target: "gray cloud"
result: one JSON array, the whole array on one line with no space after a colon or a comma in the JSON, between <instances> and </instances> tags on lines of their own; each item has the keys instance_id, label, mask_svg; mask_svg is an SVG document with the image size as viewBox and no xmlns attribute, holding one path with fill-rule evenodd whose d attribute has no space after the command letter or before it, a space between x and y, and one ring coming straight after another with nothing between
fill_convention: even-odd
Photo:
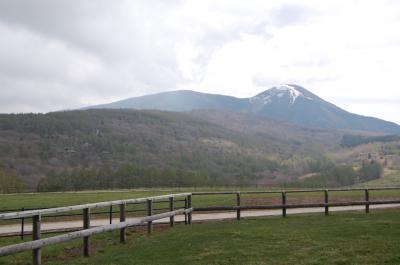
<instances>
[{"instance_id":1,"label":"gray cloud","mask_svg":"<svg viewBox=\"0 0 400 265\"><path fill-rule=\"evenodd\" d=\"M269 20L272 25L279 27L284 27L290 25L301 23L307 21L313 13L313 11L308 7L302 5L298 5L286 4L272 10L269 15L270 20Z\"/></svg>"},{"instance_id":2,"label":"gray cloud","mask_svg":"<svg viewBox=\"0 0 400 265\"><path fill-rule=\"evenodd\" d=\"M336 98L336 100L347 103L366 104L366 105L377 104L392 104L400 106L400 98L386 98L378 97L376 98Z\"/></svg>"},{"instance_id":3,"label":"gray cloud","mask_svg":"<svg viewBox=\"0 0 400 265\"><path fill-rule=\"evenodd\" d=\"M274 37L268 30L272 23L280 26L302 20L305 11L299 6L286 6L273 10L268 22L269 10L257 10L262 20L246 17L241 8L233 8L227 16L235 17L221 27L204 21L202 17L196 19L176 17L175 12L189 3L185 1L126 1L112 2L104 0L96 1L83 0L78 2L43 0L35 1L5 0L0 2L0 39L2 47L0 51L0 80L6 93L2 93L2 104L0 111L30 110L35 111L45 111L110 101L120 98L165 90L175 89L190 82L202 82L208 63L215 51L230 42L241 40L243 34L259 35L267 39ZM190 42L198 55L191 59L197 77L185 77L182 72L178 60L179 47L186 41ZM215 14L225 14L219 5L209 5L216 10ZM22 91L41 96L24 98L20 96ZM45 93L46 90L57 90L62 93ZM288 21L287 14L295 17ZM73 100L67 97L74 93ZM43 101L42 97L50 99Z\"/></svg>"},{"instance_id":4,"label":"gray cloud","mask_svg":"<svg viewBox=\"0 0 400 265\"><path fill-rule=\"evenodd\" d=\"M6 1L0 1L0 36L2 48L0 52L0 77L9 79L4 82L10 92L2 95L3 99L13 91L17 94L23 87L31 92L35 86L22 86L21 82L28 84L36 83L37 89L56 86L62 87L81 100L80 105L85 104L85 98L98 99L102 97L104 101L127 95L142 94L151 90L176 88L177 84L185 82L178 67L174 45L175 39L168 36L169 30L163 28L165 15L171 7L159 2L154 6L137 2L133 5L128 1L113 4L108 1L82 1L73 4L69 1ZM31 103L25 102L34 111L54 110L61 104L36 104L34 96ZM72 104L68 99L55 99L55 94L52 101L66 102L64 108ZM0 111L14 111L10 104L3 104ZM52 95L44 93L44 97Z\"/></svg>"}]
</instances>

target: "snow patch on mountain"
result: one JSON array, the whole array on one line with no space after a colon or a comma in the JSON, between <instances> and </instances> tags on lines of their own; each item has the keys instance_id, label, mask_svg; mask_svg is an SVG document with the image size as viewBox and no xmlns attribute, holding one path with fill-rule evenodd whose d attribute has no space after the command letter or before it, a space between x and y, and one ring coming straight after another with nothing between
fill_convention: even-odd
<instances>
[{"instance_id":1,"label":"snow patch on mountain","mask_svg":"<svg viewBox=\"0 0 400 265\"><path fill-rule=\"evenodd\" d=\"M314 100L311 98L306 96L294 87L290 85L286 84L282 84L274 87L261 93L250 99L251 104L255 101L261 101L264 105L267 104L271 103L274 97L278 97L281 98L286 96L286 94L289 98L290 105L291 104L293 104L296 100L300 96L310 100Z\"/></svg>"}]
</instances>

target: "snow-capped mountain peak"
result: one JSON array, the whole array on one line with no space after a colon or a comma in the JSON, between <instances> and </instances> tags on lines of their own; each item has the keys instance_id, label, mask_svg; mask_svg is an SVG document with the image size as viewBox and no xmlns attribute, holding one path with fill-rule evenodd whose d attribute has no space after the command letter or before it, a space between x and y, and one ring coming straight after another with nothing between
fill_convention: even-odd
<instances>
[{"instance_id":1,"label":"snow-capped mountain peak","mask_svg":"<svg viewBox=\"0 0 400 265\"><path fill-rule=\"evenodd\" d=\"M362 116L350 113L324 100L301 86L294 84L284 84L273 87L250 98L238 98L229 96L214 94L208 94L186 90L172 91L126 99L108 104L89 107L90 108L110 108L119 109L123 108L134 109L152 109L171 112L178 111L190 112L196 110L211 110L218 111L237 112L251 114L258 116L271 118L276 120L294 123L301 126L314 128L345 129L361 131L382 132L390 134L400 134L400 126L394 123L388 122L375 118Z\"/></svg>"},{"instance_id":2,"label":"snow-capped mountain peak","mask_svg":"<svg viewBox=\"0 0 400 265\"><path fill-rule=\"evenodd\" d=\"M287 84L283 84L271 88L261 93L250 99L250 103L251 102L261 101L263 104L267 104L271 103L274 98L282 98L287 97L289 100L289 104L293 104L296 100L297 98L302 97L303 97L309 100L312 100L312 98L306 96L294 86L292 85Z\"/></svg>"}]
</instances>

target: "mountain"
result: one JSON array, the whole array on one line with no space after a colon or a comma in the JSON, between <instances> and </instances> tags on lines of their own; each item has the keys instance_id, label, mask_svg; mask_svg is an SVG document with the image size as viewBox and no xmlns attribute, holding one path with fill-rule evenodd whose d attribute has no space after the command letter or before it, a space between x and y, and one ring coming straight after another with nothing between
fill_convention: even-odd
<instances>
[{"instance_id":1,"label":"mountain","mask_svg":"<svg viewBox=\"0 0 400 265\"><path fill-rule=\"evenodd\" d=\"M163 92L161 93L131 98L107 104L94 106L85 109L101 108L122 109L128 108L139 109L148 109L170 111L178 111L178 112L204 109L208 109L234 111L234 112L247 110L251 104L246 100L241 99L229 96L203 93L187 90L181 90L177 91Z\"/></svg>"},{"instance_id":2,"label":"mountain","mask_svg":"<svg viewBox=\"0 0 400 265\"><path fill-rule=\"evenodd\" d=\"M400 126L395 123L382 120L377 118L362 116L348 112L324 100L302 87L295 85L281 85L265 91L248 100L252 103L251 112L261 116L265 116L279 120L288 121L307 127L314 127L332 129L345 129L365 131L380 132L392 134L400 134Z\"/></svg>"},{"instance_id":3,"label":"mountain","mask_svg":"<svg viewBox=\"0 0 400 265\"><path fill-rule=\"evenodd\" d=\"M324 100L299 85L287 84L276 86L250 98L237 98L229 96L203 93L185 90L168 92L131 98L107 104L88 107L88 109L95 108L107 108L118 109L122 108L145 109L151 109L169 111L214 110L248 113L263 117L267 117L278 120L294 123L301 126L308 127L331 129L342 129L377 132L389 134L400 134L400 126L395 123L386 121L376 118L359 115L348 112Z\"/></svg>"}]
</instances>

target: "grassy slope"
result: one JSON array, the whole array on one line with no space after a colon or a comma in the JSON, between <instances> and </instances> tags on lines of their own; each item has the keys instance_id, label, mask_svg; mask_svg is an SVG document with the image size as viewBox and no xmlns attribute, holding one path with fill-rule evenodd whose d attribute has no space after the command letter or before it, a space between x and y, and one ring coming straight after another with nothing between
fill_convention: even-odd
<instances>
[{"instance_id":1,"label":"grassy slope","mask_svg":"<svg viewBox=\"0 0 400 265\"><path fill-rule=\"evenodd\" d=\"M128 244L120 246L117 233L109 233L98 236L92 241L97 253L88 259L81 257L81 241L76 241L62 245L49 247L44 250L44 264L163 264L305 264L400 264L400 214L397 210L390 212L375 212L369 215L358 213L335 214L327 217L317 215L305 216L293 216L283 219L279 217L262 218L253 220L244 220L240 222L219 222L186 226L180 225L172 229L155 233L152 237L147 237L141 232L129 231ZM8 257L0 258L0 264L26 264L30 259L30 252ZM16 239L1 239L2 243L9 242Z\"/></svg>"}]
</instances>

